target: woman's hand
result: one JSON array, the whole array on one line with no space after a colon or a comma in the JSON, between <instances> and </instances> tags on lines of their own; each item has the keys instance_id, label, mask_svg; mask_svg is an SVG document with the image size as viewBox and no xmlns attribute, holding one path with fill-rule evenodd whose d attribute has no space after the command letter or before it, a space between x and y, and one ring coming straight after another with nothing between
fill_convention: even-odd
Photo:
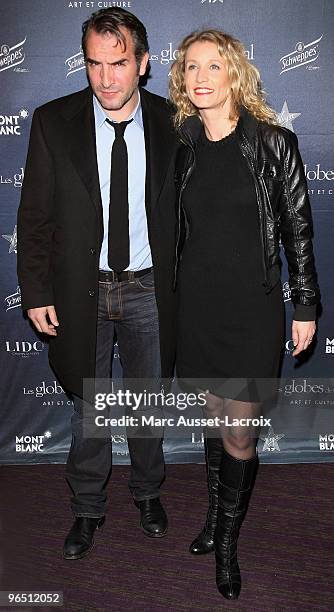
<instances>
[{"instance_id":1,"label":"woman's hand","mask_svg":"<svg viewBox=\"0 0 334 612\"><path fill-rule=\"evenodd\" d=\"M316 326L315 321L297 321L293 320L292 327L292 338L295 348L294 352L291 354L294 356L298 355L302 351L308 348L312 341L316 330Z\"/></svg>"}]
</instances>

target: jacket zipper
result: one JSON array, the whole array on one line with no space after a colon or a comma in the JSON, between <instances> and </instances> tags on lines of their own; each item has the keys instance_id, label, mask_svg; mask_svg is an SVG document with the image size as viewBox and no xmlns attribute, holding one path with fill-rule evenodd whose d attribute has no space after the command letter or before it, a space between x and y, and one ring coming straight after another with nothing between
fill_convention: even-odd
<instances>
[{"instance_id":1,"label":"jacket zipper","mask_svg":"<svg viewBox=\"0 0 334 612\"><path fill-rule=\"evenodd\" d=\"M174 276L173 289L175 292L176 286L177 277L178 259L178 249L180 240L181 218L181 201L183 192L186 186L190 176L195 166L195 153L194 149L191 145L187 144L187 146L190 146L193 156L192 164L188 169L182 183L179 194L178 203L178 236L176 245L175 250L175 257Z\"/></svg>"},{"instance_id":2,"label":"jacket zipper","mask_svg":"<svg viewBox=\"0 0 334 612\"><path fill-rule=\"evenodd\" d=\"M253 179L255 187L257 200L259 217L260 223L260 235L262 251L262 263L264 275L264 286L268 288L268 274L266 262L265 255L267 251L267 243L265 227L264 216L263 211L261 207L261 201L259 195L259 190L257 181L257 177L254 166L251 152L249 150L248 144L244 139L240 141L240 145L242 153L246 160L252 172Z\"/></svg>"}]
</instances>

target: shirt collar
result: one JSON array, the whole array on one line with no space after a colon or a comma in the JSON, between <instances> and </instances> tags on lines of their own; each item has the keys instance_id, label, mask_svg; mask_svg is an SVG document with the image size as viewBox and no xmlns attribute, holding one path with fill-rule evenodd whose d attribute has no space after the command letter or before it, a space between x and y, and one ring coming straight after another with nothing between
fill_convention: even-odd
<instances>
[{"instance_id":1,"label":"shirt collar","mask_svg":"<svg viewBox=\"0 0 334 612\"><path fill-rule=\"evenodd\" d=\"M109 118L107 114L99 102L95 95L93 95L93 103L95 120L95 124L96 128L100 128L104 123L107 118ZM141 105L140 92L138 92L138 102L136 107L126 120L133 119L136 124L143 130L142 106Z\"/></svg>"}]
</instances>

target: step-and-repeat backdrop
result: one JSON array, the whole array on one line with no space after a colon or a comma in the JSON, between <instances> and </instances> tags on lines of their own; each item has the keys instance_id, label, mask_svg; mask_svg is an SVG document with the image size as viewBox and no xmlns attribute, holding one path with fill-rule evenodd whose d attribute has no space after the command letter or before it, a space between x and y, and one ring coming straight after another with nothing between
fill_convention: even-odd
<instances>
[{"instance_id":1,"label":"step-and-repeat backdrop","mask_svg":"<svg viewBox=\"0 0 334 612\"><path fill-rule=\"evenodd\" d=\"M333 206L334 167L333 104L333 44L334 4L331 0L169 0L86 1L50 0L2 0L0 31L0 76L1 94L0 117L0 179L1 339L0 463L23 463L64 462L69 448L72 405L48 364L46 340L37 334L23 316L20 305L20 292L16 272L16 218L23 178L28 140L33 110L45 102L83 88L87 85L81 47L81 24L93 11L110 6L120 6L133 12L146 24L149 35L151 74L147 88L165 97L171 64L178 54L178 42L192 30L204 27L221 28L239 38L245 45L248 58L259 67L270 104L277 112L280 123L297 133L305 168L314 218L315 250L323 307L319 322L317 339L310 352L298 361L292 357L291 321L293 311L285 263L281 272L287 318L286 349L276 406L270 410L271 425L262 429L258 446L261 462L331 461L334 457L334 311L333 250L334 221ZM167 435L164 443L167 462L201 462L203 458L203 442L200 432L189 427L183 438L174 439ZM113 436L113 452L116 463L128 462L128 452L124 432ZM114 373L120 374L116 347Z\"/></svg>"}]
</instances>

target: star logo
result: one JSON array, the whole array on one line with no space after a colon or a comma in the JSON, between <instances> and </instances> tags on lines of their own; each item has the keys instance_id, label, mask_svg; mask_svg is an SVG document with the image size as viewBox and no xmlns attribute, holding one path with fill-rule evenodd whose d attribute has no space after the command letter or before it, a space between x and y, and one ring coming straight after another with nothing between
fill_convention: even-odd
<instances>
[{"instance_id":1,"label":"star logo","mask_svg":"<svg viewBox=\"0 0 334 612\"><path fill-rule=\"evenodd\" d=\"M213 4L217 2L217 0L202 0L201 1L202 4L208 1L209 3ZM222 5L224 1L225 0L218 0Z\"/></svg>"},{"instance_id":2,"label":"star logo","mask_svg":"<svg viewBox=\"0 0 334 612\"><path fill-rule=\"evenodd\" d=\"M2 235L2 237L10 243L9 250L8 252L11 253L17 253L17 226L15 225L12 235Z\"/></svg>"},{"instance_id":3,"label":"star logo","mask_svg":"<svg viewBox=\"0 0 334 612\"><path fill-rule=\"evenodd\" d=\"M29 112L26 109L22 108L21 110L20 108L19 114L20 118L25 119L29 116Z\"/></svg>"},{"instance_id":4,"label":"star logo","mask_svg":"<svg viewBox=\"0 0 334 612\"><path fill-rule=\"evenodd\" d=\"M46 431L44 435L44 437L48 439L52 437L52 435L50 431Z\"/></svg>"},{"instance_id":5,"label":"star logo","mask_svg":"<svg viewBox=\"0 0 334 612\"><path fill-rule=\"evenodd\" d=\"M287 128L292 131L294 132L293 126L292 123L295 119L301 115L301 113L290 113L288 107L287 101L285 101L283 105L282 109L280 113L277 113L277 119L279 124L283 127Z\"/></svg>"},{"instance_id":6,"label":"star logo","mask_svg":"<svg viewBox=\"0 0 334 612\"><path fill-rule=\"evenodd\" d=\"M273 426L269 426L267 436L260 436L261 440L265 441L263 447L262 451L280 451L280 448L278 442L281 438L285 437L285 434L274 434Z\"/></svg>"}]
</instances>

